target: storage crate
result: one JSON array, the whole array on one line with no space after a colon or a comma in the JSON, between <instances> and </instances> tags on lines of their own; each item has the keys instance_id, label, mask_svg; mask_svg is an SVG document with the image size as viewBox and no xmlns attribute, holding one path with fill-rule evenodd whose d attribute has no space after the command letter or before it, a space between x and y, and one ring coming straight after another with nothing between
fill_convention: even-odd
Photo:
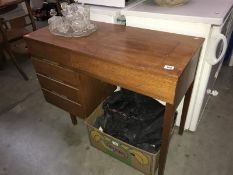
<instances>
[{"instance_id":1,"label":"storage crate","mask_svg":"<svg viewBox=\"0 0 233 175\"><path fill-rule=\"evenodd\" d=\"M87 127L90 141L91 145L96 148L127 164L144 173L150 175L154 175L158 166L159 152L155 154L151 153L135 147L124 142L107 134L103 132L102 132L93 126L96 120L99 116L103 115L102 102L95 110L86 120Z\"/></svg>"}]
</instances>

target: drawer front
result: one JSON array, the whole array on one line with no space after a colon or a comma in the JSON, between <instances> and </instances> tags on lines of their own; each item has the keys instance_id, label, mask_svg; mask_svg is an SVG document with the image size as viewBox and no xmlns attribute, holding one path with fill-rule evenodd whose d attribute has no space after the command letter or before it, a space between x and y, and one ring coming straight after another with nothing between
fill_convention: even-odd
<instances>
[{"instance_id":1,"label":"drawer front","mask_svg":"<svg viewBox=\"0 0 233 175\"><path fill-rule=\"evenodd\" d=\"M50 91L43 89L42 90L45 97L46 101L72 114L78 116L76 117L84 118L83 113L83 111L82 106L69 100L62 97Z\"/></svg>"},{"instance_id":2,"label":"drawer front","mask_svg":"<svg viewBox=\"0 0 233 175\"><path fill-rule=\"evenodd\" d=\"M28 44L29 50L32 56L41 58L52 61L52 62L56 62L56 63L64 65L71 66L70 56L69 51L66 50L66 49L54 46L47 44L41 43L36 41L30 40Z\"/></svg>"},{"instance_id":3,"label":"drawer front","mask_svg":"<svg viewBox=\"0 0 233 175\"><path fill-rule=\"evenodd\" d=\"M59 81L61 81L68 84L78 88L80 87L80 80L79 75L78 73L73 71L54 64L52 64L46 61L34 58L33 59L33 64L35 68L37 73L44 75L48 77L50 77Z\"/></svg>"},{"instance_id":4,"label":"drawer front","mask_svg":"<svg viewBox=\"0 0 233 175\"><path fill-rule=\"evenodd\" d=\"M49 78L41 75L37 75L39 81L42 88L46 89L53 92L57 93L62 96L63 96L68 99L78 103L81 104L80 96L79 91L78 89L72 87L65 84Z\"/></svg>"}]
</instances>

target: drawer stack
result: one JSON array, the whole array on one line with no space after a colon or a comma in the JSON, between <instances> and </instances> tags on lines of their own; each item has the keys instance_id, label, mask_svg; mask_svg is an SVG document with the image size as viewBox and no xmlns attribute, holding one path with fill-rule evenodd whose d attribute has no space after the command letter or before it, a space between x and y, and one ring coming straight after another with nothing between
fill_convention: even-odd
<instances>
[{"instance_id":1,"label":"drawer stack","mask_svg":"<svg viewBox=\"0 0 233 175\"><path fill-rule=\"evenodd\" d=\"M40 83L46 101L58 107L63 109L68 112L73 116L77 116L81 118L87 118L91 113L101 102L104 99L109 95L115 90L115 86L110 85L99 80L93 78L77 70L73 70L70 58L71 51L65 49L35 41L30 40L28 45L32 58L33 64L37 74L38 79Z\"/></svg>"}]
</instances>

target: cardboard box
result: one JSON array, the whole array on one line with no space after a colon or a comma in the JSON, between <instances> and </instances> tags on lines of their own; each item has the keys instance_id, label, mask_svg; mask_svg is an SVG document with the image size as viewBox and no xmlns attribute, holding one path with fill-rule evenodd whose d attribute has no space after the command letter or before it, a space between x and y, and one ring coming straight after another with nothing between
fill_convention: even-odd
<instances>
[{"instance_id":1,"label":"cardboard box","mask_svg":"<svg viewBox=\"0 0 233 175\"><path fill-rule=\"evenodd\" d=\"M105 133L98 130L98 129L93 126L97 118L103 114L102 103L95 109L95 110L86 120L87 127L89 135L90 142L92 146L104 152L134 168L146 174L150 175L154 175L157 169L158 165L159 156L159 152L158 151L155 155L151 153L135 147L124 142Z\"/></svg>"}]
</instances>

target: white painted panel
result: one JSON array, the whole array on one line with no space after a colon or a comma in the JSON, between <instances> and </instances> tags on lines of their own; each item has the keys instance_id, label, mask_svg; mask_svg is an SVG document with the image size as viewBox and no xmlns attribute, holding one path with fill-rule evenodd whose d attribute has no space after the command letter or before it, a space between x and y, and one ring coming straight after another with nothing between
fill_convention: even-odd
<instances>
[{"instance_id":1,"label":"white painted panel","mask_svg":"<svg viewBox=\"0 0 233 175\"><path fill-rule=\"evenodd\" d=\"M172 33L188 35L190 36L203 37L205 38L209 31L210 27L210 25L209 24L193 23L189 22L185 22L170 20L157 19L140 17L128 16L126 14L126 25L129 26L143 28L160 31L168 32Z\"/></svg>"},{"instance_id":2,"label":"white painted panel","mask_svg":"<svg viewBox=\"0 0 233 175\"><path fill-rule=\"evenodd\" d=\"M112 16L105 15L95 14L91 14L90 17L92 21L95 21L109 23L114 23L112 24L116 23L116 19Z\"/></svg>"},{"instance_id":3,"label":"white painted panel","mask_svg":"<svg viewBox=\"0 0 233 175\"><path fill-rule=\"evenodd\" d=\"M91 5L93 6L90 6L90 19L94 21L110 23L115 23L117 22L117 18L120 14L120 10L116 8L109 7L95 6Z\"/></svg>"},{"instance_id":4,"label":"white painted panel","mask_svg":"<svg viewBox=\"0 0 233 175\"><path fill-rule=\"evenodd\" d=\"M191 0L186 4L181 6L169 7L163 7L159 6L154 3L154 0L147 0L133 8L131 8L123 12L126 16L130 16L141 17L159 19L166 19L180 21L192 22L201 23L206 23L210 24L221 25L231 8L233 4L233 0Z\"/></svg>"}]
</instances>

